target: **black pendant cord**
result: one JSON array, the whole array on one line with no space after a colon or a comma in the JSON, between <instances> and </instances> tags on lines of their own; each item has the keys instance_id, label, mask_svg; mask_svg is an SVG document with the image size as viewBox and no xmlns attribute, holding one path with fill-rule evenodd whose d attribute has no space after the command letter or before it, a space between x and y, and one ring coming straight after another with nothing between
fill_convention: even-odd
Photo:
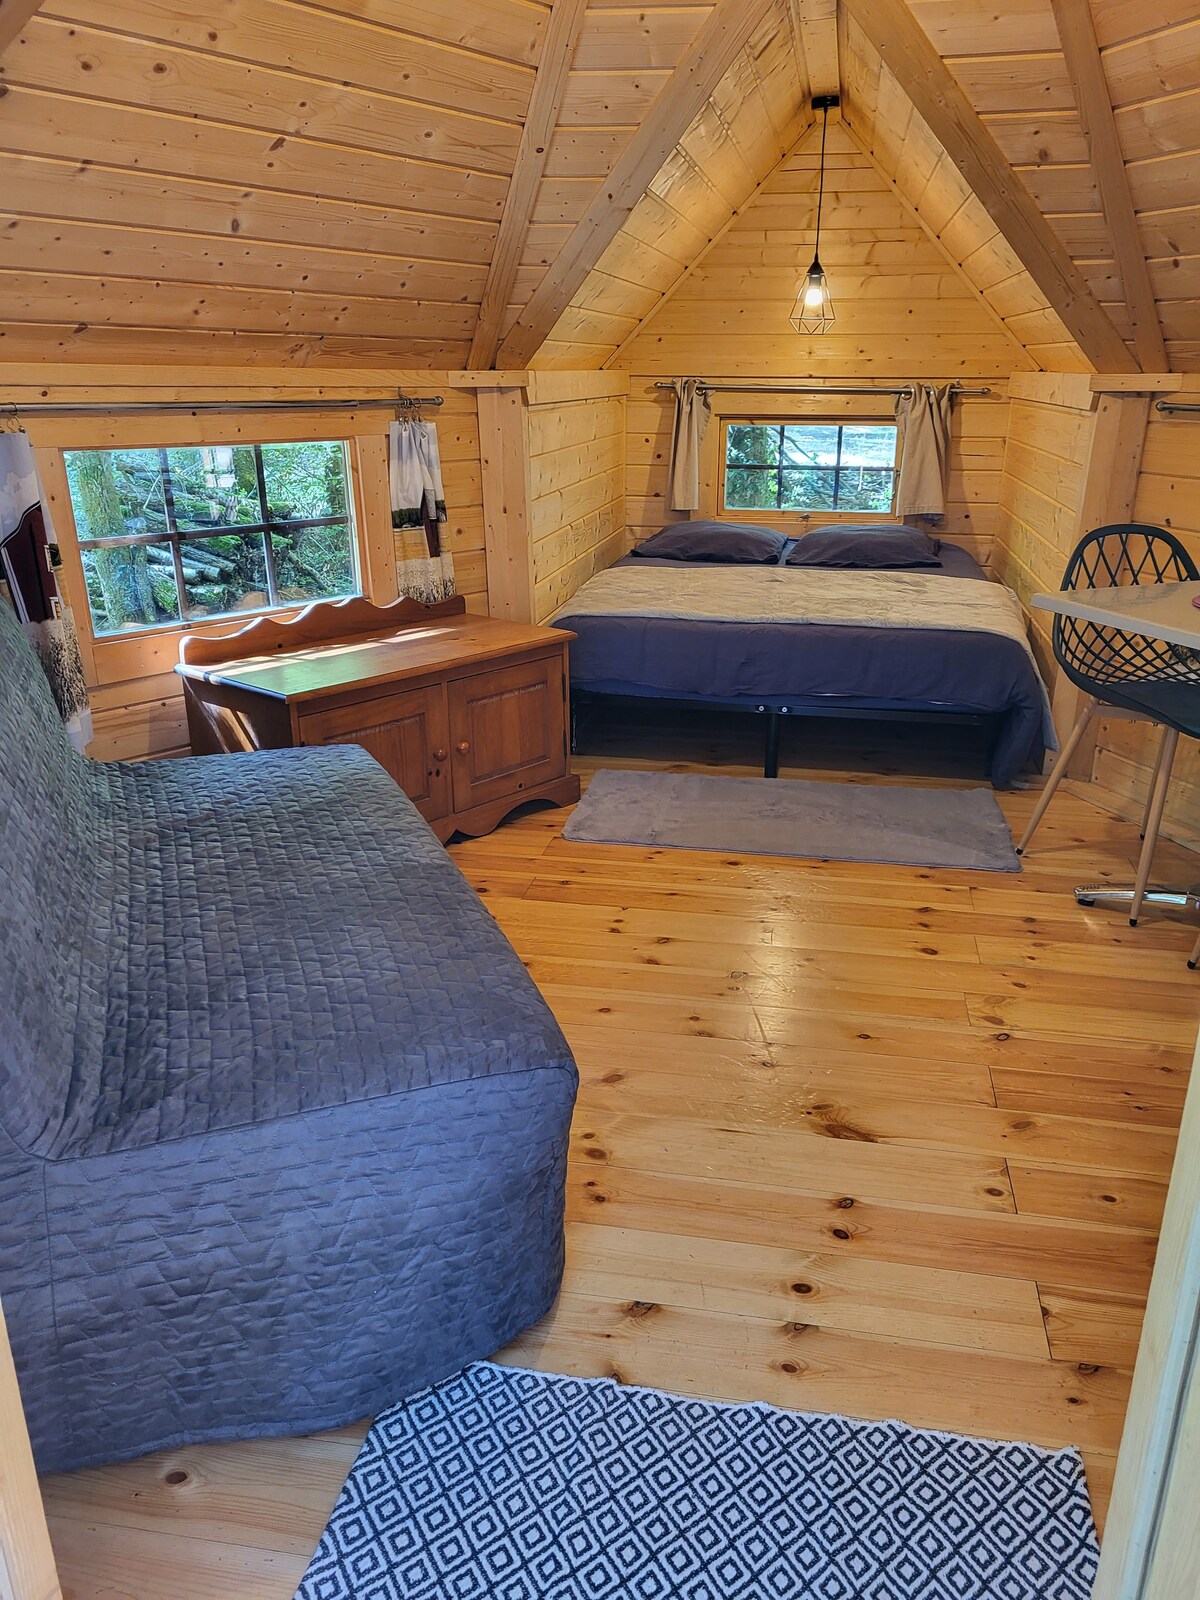
<instances>
[{"instance_id":1,"label":"black pendant cord","mask_svg":"<svg viewBox=\"0 0 1200 1600\"><path fill-rule=\"evenodd\" d=\"M828 106L823 106L823 115L822 139L820 157L818 203L814 247L814 265L819 266L819 247L823 201L823 192L826 156L826 142L828 118Z\"/></svg>"}]
</instances>

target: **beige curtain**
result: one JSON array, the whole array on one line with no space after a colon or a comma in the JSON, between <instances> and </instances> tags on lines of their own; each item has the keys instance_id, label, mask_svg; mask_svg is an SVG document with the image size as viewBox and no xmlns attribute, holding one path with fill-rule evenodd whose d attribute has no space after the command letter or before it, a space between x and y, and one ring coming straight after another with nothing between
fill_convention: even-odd
<instances>
[{"instance_id":1,"label":"beige curtain","mask_svg":"<svg viewBox=\"0 0 1200 1600\"><path fill-rule=\"evenodd\" d=\"M396 544L399 594L428 603L449 599L456 593L453 557L443 535L447 517L436 426L430 422L406 419L389 426L389 470L392 522Z\"/></svg>"},{"instance_id":2,"label":"beige curtain","mask_svg":"<svg viewBox=\"0 0 1200 1600\"><path fill-rule=\"evenodd\" d=\"M939 521L945 517L945 497L952 424L952 398L950 384L940 387L916 384L910 394L899 397L896 409L898 427L899 467L895 512L902 518L913 516Z\"/></svg>"},{"instance_id":3,"label":"beige curtain","mask_svg":"<svg viewBox=\"0 0 1200 1600\"><path fill-rule=\"evenodd\" d=\"M670 463L670 510L694 512L700 505L699 479L701 443L711 417L711 408L707 395L698 393L699 379L688 378L673 381L676 397L676 416Z\"/></svg>"}]
</instances>

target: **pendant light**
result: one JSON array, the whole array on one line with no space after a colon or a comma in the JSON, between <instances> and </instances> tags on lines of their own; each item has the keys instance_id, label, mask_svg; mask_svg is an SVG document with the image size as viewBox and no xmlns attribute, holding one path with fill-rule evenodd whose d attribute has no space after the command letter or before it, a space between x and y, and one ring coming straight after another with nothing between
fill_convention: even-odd
<instances>
[{"instance_id":1,"label":"pendant light","mask_svg":"<svg viewBox=\"0 0 1200 1600\"><path fill-rule=\"evenodd\" d=\"M820 110L823 115L814 255L812 263L800 285L798 295L789 320L797 334L816 335L827 332L834 324L835 316L825 275L819 259L820 233L824 186L828 111L839 106L839 97L835 95L814 97L812 104L814 110Z\"/></svg>"}]
</instances>

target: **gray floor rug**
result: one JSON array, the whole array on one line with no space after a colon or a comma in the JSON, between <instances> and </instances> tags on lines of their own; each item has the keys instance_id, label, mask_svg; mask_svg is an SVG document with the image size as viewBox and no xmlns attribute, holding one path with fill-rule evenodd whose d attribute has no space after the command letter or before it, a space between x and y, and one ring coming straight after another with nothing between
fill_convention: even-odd
<instances>
[{"instance_id":1,"label":"gray floor rug","mask_svg":"<svg viewBox=\"0 0 1200 1600\"><path fill-rule=\"evenodd\" d=\"M564 830L566 839L822 859L1013 872L1022 870L1007 825L990 788L965 790L613 770L596 772Z\"/></svg>"},{"instance_id":2,"label":"gray floor rug","mask_svg":"<svg viewBox=\"0 0 1200 1600\"><path fill-rule=\"evenodd\" d=\"M891 1421L874 1422L685 1398L599 1379L578 1379L478 1363L378 1417L348 1478L295 1600L877 1600L1089 1600L1099 1557L1082 1462L1076 1452L942 1434Z\"/></svg>"}]
</instances>

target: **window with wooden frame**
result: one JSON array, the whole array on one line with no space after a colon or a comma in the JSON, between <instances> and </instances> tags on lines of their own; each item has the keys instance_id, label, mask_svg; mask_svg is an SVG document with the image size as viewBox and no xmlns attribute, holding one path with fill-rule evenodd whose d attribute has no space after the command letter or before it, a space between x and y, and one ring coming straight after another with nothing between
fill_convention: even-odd
<instances>
[{"instance_id":1,"label":"window with wooden frame","mask_svg":"<svg viewBox=\"0 0 1200 1600\"><path fill-rule=\"evenodd\" d=\"M724 511L755 511L776 514L892 514L897 470L897 429L894 423L870 420L746 420L726 421L723 436L721 505Z\"/></svg>"},{"instance_id":2,"label":"window with wooden frame","mask_svg":"<svg viewBox=\"0 0 1200 1600\"><path fill-rule=\"evenodd\" d=\"M94 637L99 638L295 606L314 600L342 598L362 592L346 442L335 440L302 440L266 443L204 444L122 449L67 449L64 459Z\"/></svg>"}]
</instances>

